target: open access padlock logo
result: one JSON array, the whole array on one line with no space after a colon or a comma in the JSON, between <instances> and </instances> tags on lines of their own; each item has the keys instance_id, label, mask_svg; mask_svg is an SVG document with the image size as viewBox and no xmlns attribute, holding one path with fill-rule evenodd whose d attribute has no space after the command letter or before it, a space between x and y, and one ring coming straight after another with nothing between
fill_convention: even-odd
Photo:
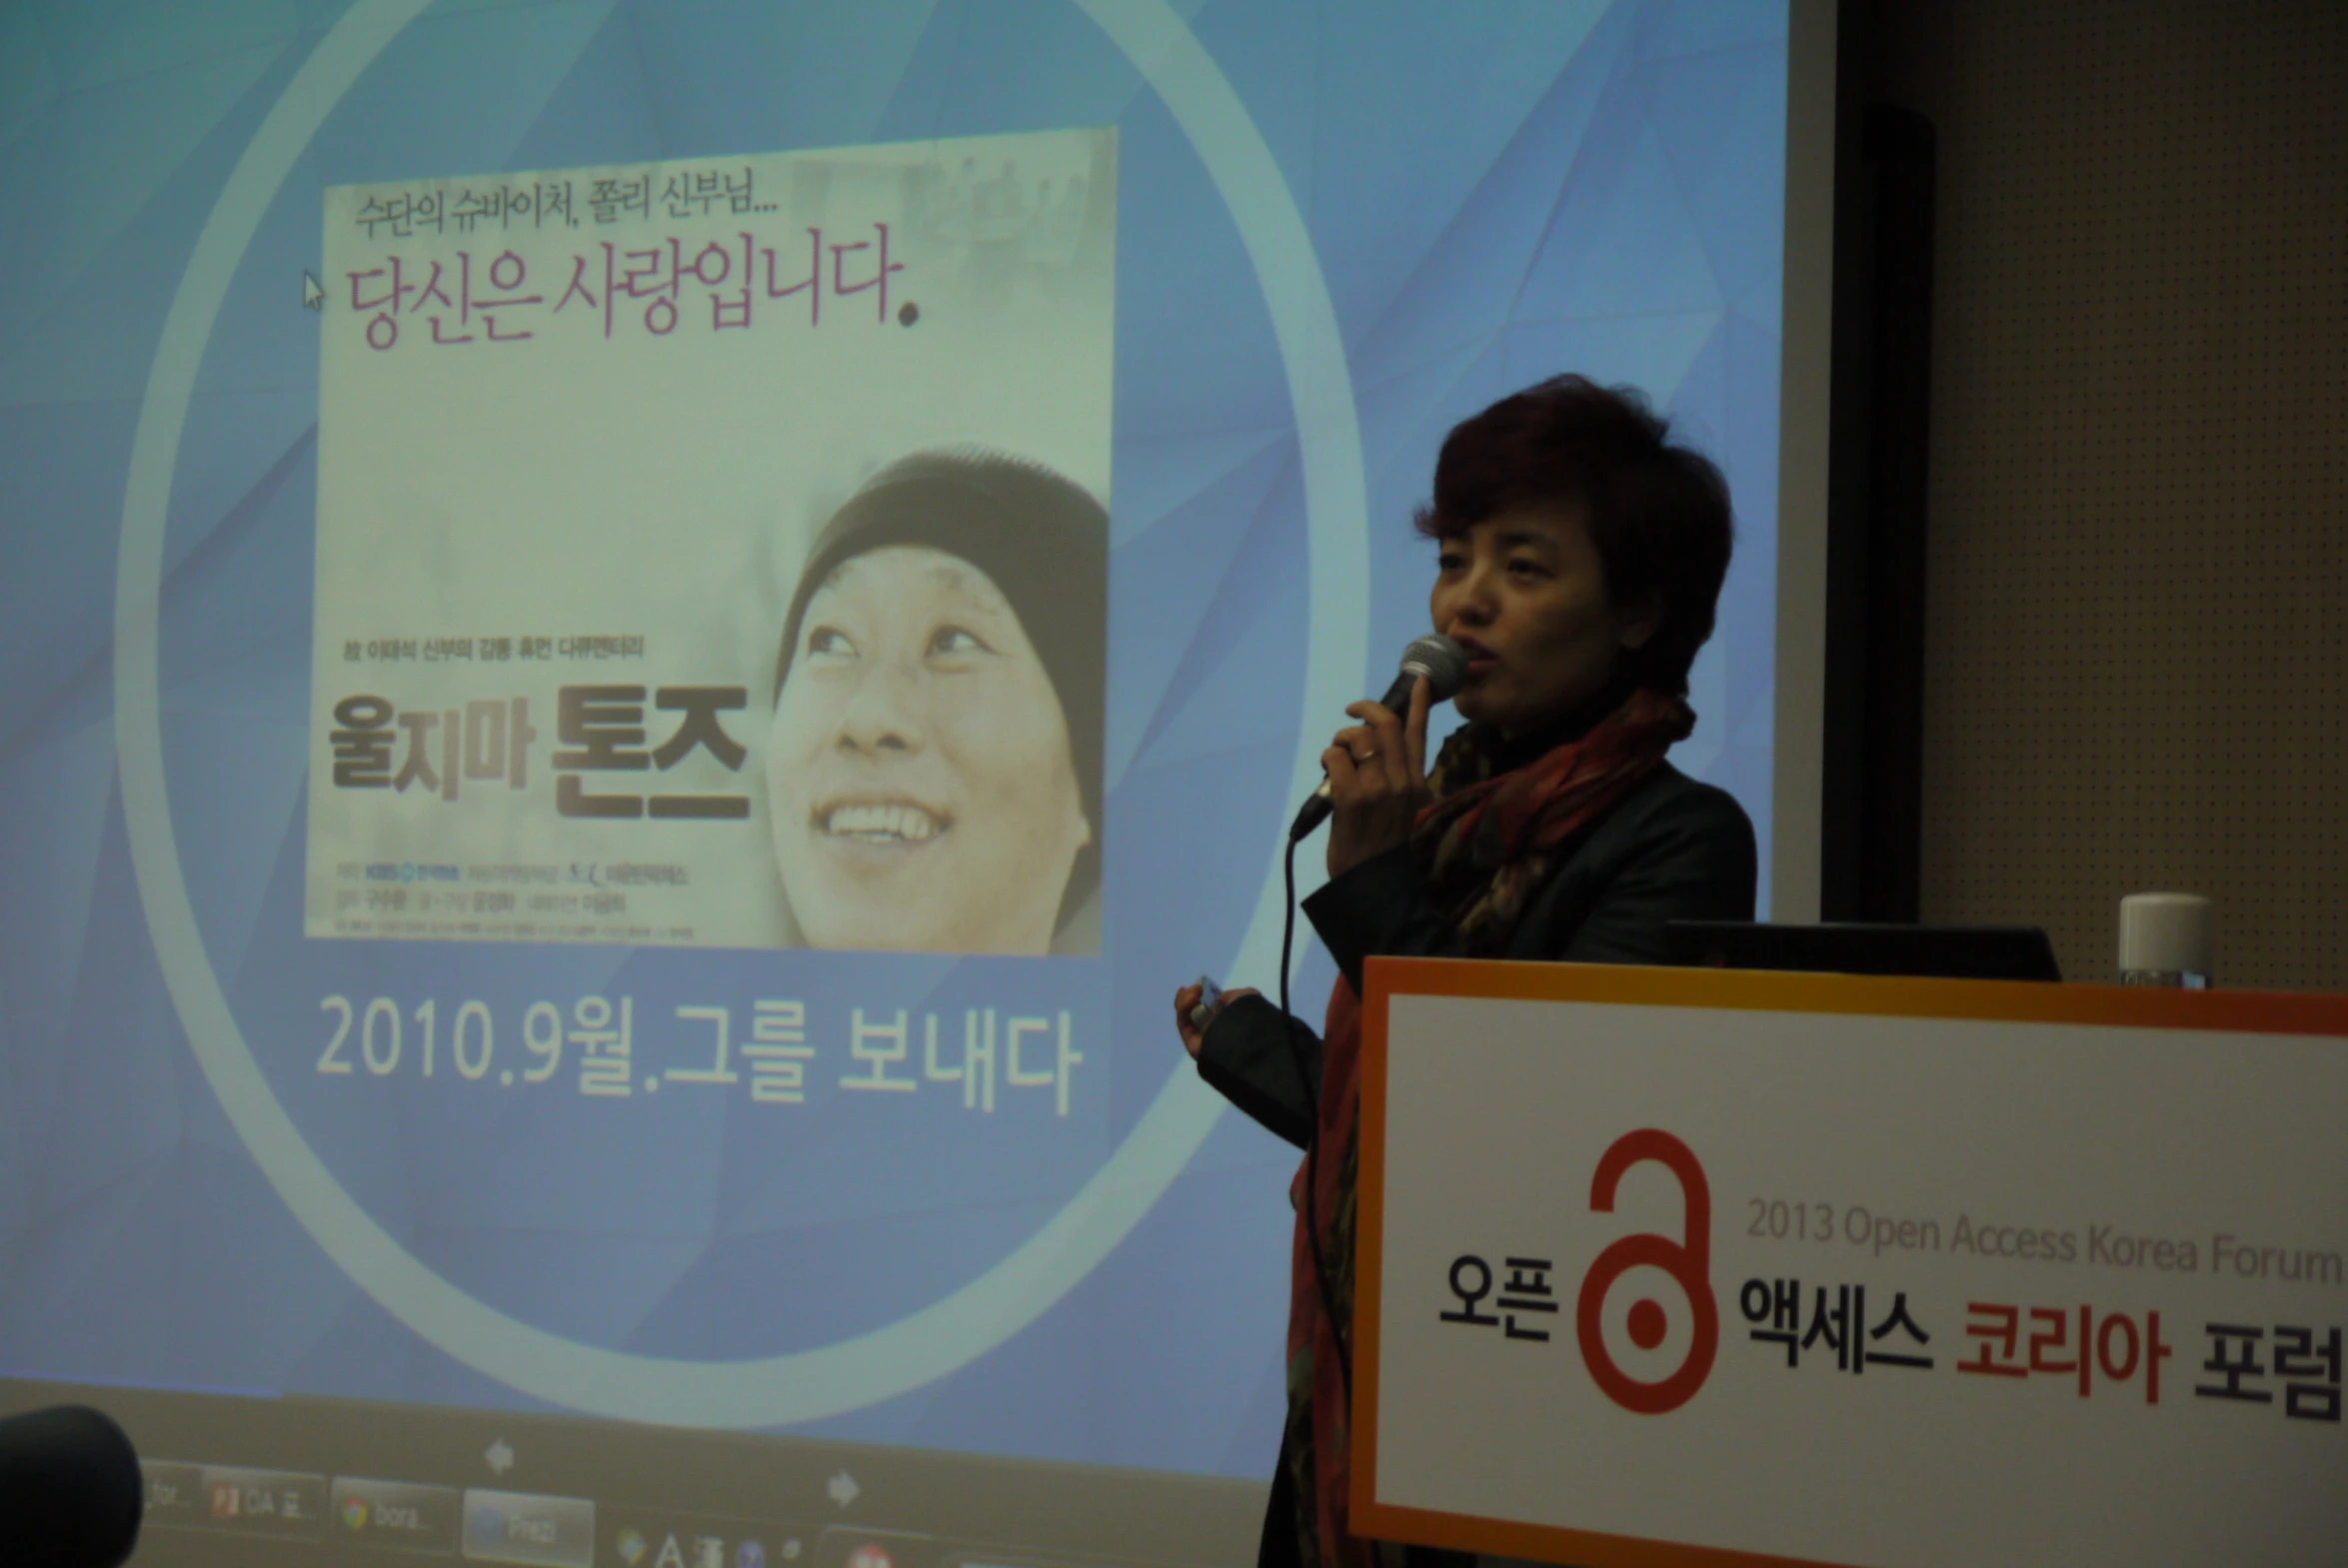
<instances>
[{"instance_id":1,"label":"open access padlock logo","mask_svg":"<svg viewBox=\"0 0 2348 1568\"><path fill-rule=\"evenodd\" d=\"M1704 1171L1689 1147L1669 1132L1647 1127L1624 1135L1607 1148L1592 1177L1591 1211L1611 1214L1620 1180L1631 1167L1650 1160L1672 1171L1684 1196L1684 1217L1680 1239L1646 1232L1621 1237L1601 1251L1584 1277L1577 1305L1577 1335L1583 1359L1599 1388L1620 1407L1637 1414L1663 1414L1684 1405L1701 1388L1713 1364L1718 1344L1718 1312L1709 1281L1710 1198ZM1609 1289L1628 1271L1644 1266L1659 1269L1674 1281L1687 1298L1693 1322L1693 1335L1678 1369L1658 1381L1634 1378L1619 1366L1605 1340L1602 1315ZM1627 1326L1631 1342L1646 1351L1662 1345L1669 1323L1662 1303L1643 1295L1629 1310Z\"/></svg>"}]
</instances>

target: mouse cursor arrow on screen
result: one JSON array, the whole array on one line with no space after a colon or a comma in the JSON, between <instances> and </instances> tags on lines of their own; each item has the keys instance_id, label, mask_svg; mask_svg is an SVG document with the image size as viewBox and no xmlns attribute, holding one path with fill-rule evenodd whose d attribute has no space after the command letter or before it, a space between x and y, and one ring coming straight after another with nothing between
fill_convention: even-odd
<instances>
[{"instance_id":1,"label":"mouse cursor arrow on screen","mask_svg":"<svg viewBox=\"0 0 2348 1568\"><path fill-rule=\"evenodd\" d=\"M304 308L314 311L322 311L323 303L325 297L322 286L312 273L305 271L303 276L302 301Z\"/></svg>"}]
</instances>

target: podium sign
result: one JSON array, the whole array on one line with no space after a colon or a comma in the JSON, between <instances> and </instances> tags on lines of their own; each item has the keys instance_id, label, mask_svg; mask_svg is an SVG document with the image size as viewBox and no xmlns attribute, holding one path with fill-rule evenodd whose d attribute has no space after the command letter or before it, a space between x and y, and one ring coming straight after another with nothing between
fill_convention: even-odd
<instances>
[{"instance_id":1,"label":"podium sign","mask_svg":"<svg viewBox=\"0 0 2348 1568\"><path fill-rule=\"evenodd\" d=\"M2343 1422L2342 1351L2348 1296L2348 998L1432 960L1372 960L1367 977L1362 1077L1352 1510L1361 1534L1605 1568L1776 1563L1867 1565L2339 1564L2348 1548L2348 1423Z\"/></svg>"}]
</instances>

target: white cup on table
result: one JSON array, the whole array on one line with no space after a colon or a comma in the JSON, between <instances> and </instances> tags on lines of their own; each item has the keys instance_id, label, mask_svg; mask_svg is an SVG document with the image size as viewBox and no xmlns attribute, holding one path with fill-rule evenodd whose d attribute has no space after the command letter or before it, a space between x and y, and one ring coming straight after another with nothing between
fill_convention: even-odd
<instances>
[{"instance_id":1,"label":"white cup on table","mask_svg":"<svg viewBox=\"0 0 2348 1568\"><path fill-rule=\"evenodd\" d=\"M2213 969L2214 905L2206 896L2177 892L2142 892L2124 896L2120 903L2118 971L2121 984L2162 985L2192 989L2209 988Z\"/></svg>"}]
</instances>

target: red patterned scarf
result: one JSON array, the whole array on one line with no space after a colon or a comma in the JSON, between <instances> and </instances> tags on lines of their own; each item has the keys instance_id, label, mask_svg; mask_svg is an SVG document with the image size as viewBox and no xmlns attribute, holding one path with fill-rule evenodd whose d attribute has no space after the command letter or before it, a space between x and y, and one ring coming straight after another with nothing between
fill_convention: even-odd
<instances>
[{"instance_id":1,"label":"red patterned scarf","mask_svg":"<svg viewBox=\"0 0 2348 1568\"><path fill-rule=\"evenodd\" d=\"M1460 951L1478 956L1501 950L1544 881L1579 837L1660 765L1668 748L1691 732L1695 716L1679 698L1641 689L1585 735L1513 770L1502 767L1505 747L1487 726L1465 726L1445 743L1429 779L1435 799L1418 817L1410 844L1433 897L1448 910ZM1321 1308L1302 1202L1308 1167L1300 1163L1289 1193L1295 1210L1286 1368L1289 1408L1283 1448L1296 1501L1300 1561L1318 1568L1373 1568L1373 1550L1349 1530L1349 1417L1331 1325ZM1314 1210L1338 1315L1349 1321L1353 1296L1360 1003L1341 974L1330 997L1324 1024Z\"/></svg>"},{"instance_id":2,"label":"red patterned scarf","mask_svg":"<svg viewBox=\"0 0 2348 1568\"><path fill-rule=\"evenodd\" d=\"M1668 748L1691 733L1695 716L1681 699L1641 688L1576 743L1558 746L1524 767L1498 772L1499 742L1486 727L1471 725L1455 733L1441 750L1429 781L1436 801L1419 814L1411 845L1434 897L1448 908L1461 952L1483 956L1501 949L1571 842L1662 763Z\"/></svg>"}]
</instances>

